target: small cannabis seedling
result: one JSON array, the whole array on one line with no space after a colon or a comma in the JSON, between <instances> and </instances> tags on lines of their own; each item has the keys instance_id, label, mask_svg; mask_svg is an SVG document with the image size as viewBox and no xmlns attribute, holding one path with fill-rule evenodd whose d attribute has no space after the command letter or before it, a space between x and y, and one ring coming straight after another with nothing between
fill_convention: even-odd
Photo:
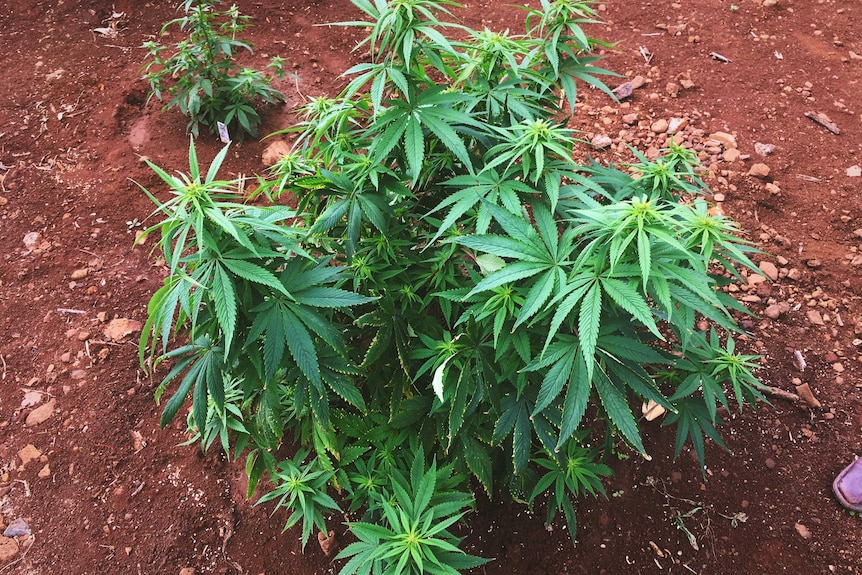
<instances>
[{"instance_id":1,"label":"small cannabis seedling","mask_svg":"<svg viewBox=\"0 0 862 575\"><path fill-rule=\"evenodd\" d=\"M241 68L234 60L237 53L243 49L252 52L252 45L239 39L238 35L249 26L249 17L241 14L235 5L224 11L217 10L216 5L222 0L186 0L178 7L185 15L166 23L160 31L163 36L169 27L176 25L189 35L174 46L174 53L167 57L163 56L168 47L155 41L146 42L142 47L148 51L148 62L144 67L145 75L150 87L150 96L162 100L170 98L162 110L176 107L189 118L187 130L197 137L201 123L215 132L219 121L241 137L246 133L256 138L261 119L253 104L257 98L272 104L284 102L283 94L271 86L272 77L252 68ZM279 78L284 78L283 59L275 57L269 66Z\"/></svg>"}]
</instances>

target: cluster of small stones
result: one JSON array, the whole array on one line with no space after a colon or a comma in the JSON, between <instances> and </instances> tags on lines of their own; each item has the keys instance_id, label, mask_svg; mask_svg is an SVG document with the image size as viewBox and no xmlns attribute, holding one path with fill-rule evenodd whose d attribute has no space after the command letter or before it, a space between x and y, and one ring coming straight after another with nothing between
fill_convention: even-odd
<instances>
[{"instance_id":1,"label":"cluster of small stones","mask_svg":"<svg viewBox=\"0 0 862 575\"><path fill-rule=\"evenodd\" d=\"M728 130L709 132L700 126L708 121L714 121L710 113L693 110L672 112L665 116L659 116L645 108L654 103L672 106L674 101L682 92L697 88L689 72L682 73L670 78L663 78L661 70L653 66L645 76L628 74L630 89L637 92L637 101L645 100L644 106L625 98L620 103L597 105L592 97L575 104L576 111L569 125L584 134L592 149L582 151L583 156L575 159L584 162L587 156L622 164L636 160L630 148L638 149L649 160L657 159L671 142L694 151L701 165L696 169L715 193L712 197L718 213L724 213L722 205L727 195L736 192L743 178L749 178L772 196L781 196L781 183L769 177L771 171L766 158L775 152L776 146L767 142L739 142L736 133Z\"/></svg>"}]
</instances>

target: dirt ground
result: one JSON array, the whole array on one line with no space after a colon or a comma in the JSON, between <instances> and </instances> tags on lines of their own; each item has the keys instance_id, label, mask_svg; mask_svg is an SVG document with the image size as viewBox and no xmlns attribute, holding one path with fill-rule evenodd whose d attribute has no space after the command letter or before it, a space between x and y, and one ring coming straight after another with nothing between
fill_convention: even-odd
<instances>
[{"instance_id":1,"label":"dirt ground","mask_svg":"<svg viewBox=\"0 0 862 575\"><path fill-rule=\"evenodd\" d=\"M646 442L652 461L633 457L612 462L616 475L606 482L609 499L578 501L579 531L574 549L561 523L546 531L542 511L531 517L520 505L483 500L462 531L471 552L498 559L477 571L483 574L644 573L862 573L862 519L843 510L831 494L831 480L862 451L862 302L862 200L862 84L862 5L856 0L654 0L612 0L598 7L607 24L590 27L591 35L619 42L603 65L640 86L620 105L598 91L583 89L572 123L593 146L582 151L603 161L629 162L628 144L650 155L673 137L699 151L718 204L766 254L756 258L776 280L732 287L758 316L746 321L745 351L763 354L762 382L788 392L807 383L821 408L778 398L731 420L723 432L731 453L711 446L704 480L691 453L672 459L673 430L648 424ZM0 539L0 574L189 574L324 574L341 569L312 544L302 554L297 530L281 533L286 515L245 500L242 464L183 446L183 422L162 431L152 393L155 385L137 366L136 335L122 336L146 317L146 302L165 276L146 246L132 250L133 238L153 206L130 179L162 192L140 155L172 171L186 168L185 118L148 103L140 72L145 53L139 46L175 15L174 1L93 0L17 1L0 5L0 62L4 62L0 111L0 523L26 522L32 535ZM281 82L288 105L263 111L265 133L289 125L292 109L310 95L335 94L344 81L338 75L361 57L351 52L359 32L314 25L358 16L348 0L237 1L257 25L246 35L258 48L247 61L263 65L272 54L287 58L298 79ZM521 30L522 12L500 1L474 0L455 14L473 27ZM225 176L259 173L264 144L248 140L230 153ZM220 144L208 134L198 140L199 155L208 162ZM110 26L112 11L126 13L115 35L95 35L94 28ZM805 115L826 114L836 134ZM332 517L332 528L343 537L342 517Z\"/></svg>"}]
</instances>

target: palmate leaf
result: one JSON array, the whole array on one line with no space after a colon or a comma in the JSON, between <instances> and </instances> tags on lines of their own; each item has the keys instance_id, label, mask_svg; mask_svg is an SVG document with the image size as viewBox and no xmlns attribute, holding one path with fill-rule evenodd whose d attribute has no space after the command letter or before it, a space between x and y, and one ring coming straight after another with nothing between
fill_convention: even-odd
<instances>
[{"instance_id":1,"label":"palmate leaf","mask_svg":"<svg viewBox=\"0 0 862 575\"><path fill-rule=\"evenodd\" d=\"M586 293L581 304L578 322L578 330L580 338L580 349L587 367L587 373L592 378L595 350L598 337L602 311L601 289L599 283L594 283Z\"/></svg>"},{"instance_id":2,"label":"palmate leaf","mask_svg":"<svg viewBox=\"0 0 862 575\"><path fill-rule=\"evenodd\" d=\"M593 370L594 376L592 380L597 390L602 403L612 423L630 445L640 453L646 455L640 435L637 423L622 391L610 381L601 368Z\"/></svg>"},{"instance_id":3,"label":"palmate leaf","mask_svg":"<svg viewBox=\"0 0 862 575\"><path fill-rule=\"evenodd\" d=\"M214 305L216 314L224 336L224 340L225 349L229 351L236 330L237 310L237 302L234 285L230 277L223 267L219 266L215 266L210 288L212 292L212 298Z\"/></svg>"},{"instance_id":4,"label":"palmate leaf","mask_svg":"<svg viewBox=\"0 0 862 575\"><path fill-rule=\"evenodd\" d=\"M664 340L663 336L658 329L652 316L652 312L644 299L637 291L628 284L621 281L609 278L600 278L600 282L603 289L611 298L614 302L627 311L637 320L651 331L657 338Z\"/></svg>"}]
</instances>

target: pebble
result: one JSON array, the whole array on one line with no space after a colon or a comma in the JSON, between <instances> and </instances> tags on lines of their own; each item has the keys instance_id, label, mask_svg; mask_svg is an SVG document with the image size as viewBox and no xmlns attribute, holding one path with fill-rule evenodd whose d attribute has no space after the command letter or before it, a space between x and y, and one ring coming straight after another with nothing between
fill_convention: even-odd
<instances>
[{"instance_id":1,"label":"pebble","mask_svg":"<svg viewBox=\"0 0 862 575\"><path fill-rule=\"evenodd\" d=\"M833 370L837 373L843 373L845 369L842 363L841 362L837 362L832 365Z\"/></svg>"},{"instance_id":2,"label":"pebble","mask_svg":"<svg viewBox=\"0 0 862 575\"><path fill-rule=\"evenodd\" d=\"M56 406L56 400L52 398L51 400L35 409L29 413L25 421L26 426L31 427L38 425L50 418L54 414L54 410Z\"/></svg>"},{"instance_id":3,"label":"pebble","mask_svg":"<svg viewBox=\"0 0 862 575\"><path fill-rule=\"evenodd\" d=\"M669 126L669 122L664 119L660 119L651 124L650 129L653 133L664 133L668 130Z\"/></svg>"},{"instance_id":4,"label":"pebble","mask_svg":"<svg viewBox=\"0 0 862 575\"><path fill-rule=\"evenodd\" d=\"M675 133L679 131L684 129L688 124L688 119L684 118L672 118L669 123L668 132L671 133Z\"/></svg>"},{"instance_id":5,"label":"pebble","mask_svg":"<svg viewBox=\"0 0 862 575\"><path fill-rule=\"evenodd\" d=\"M722 154L722 159L726 162L730 163L734 162L738 160L741 154L738 149L734 148L730 148L725 150Z\"/></svg>"},{"instance_id":6,"label":"pebble","mask_svg":"<svg viewBox=\"0 0 862 575\"><path fill-rule=\"evenodd\" d=\"M770 172L770 168L766 164L760 163L756 163L749 169L748 175L755 177L762 178L768 177Z\"/></svg>"},{"instance_id":7,"label":"pebble","mask_svg":"<svg viewBox=\"0 0 862 575\"><path fill-rule=\"evenodd\" d=\"M811 309L806 312L806 316L809 322L814 325L822 326L826 325L820 313L816 309Z\"/></svg>"},{"instance_id":8,"label":"pebble","mask_svg":"<svg viewBox=\"0 0 862 575\"><path fill-rule=\"evenodd\" d=\"M726 149L737 148L738 146L735 136L731 134L724 132L719 131L714 133L710 134L708 139L716 142L721 145Z\"/></svg>"},{"instance_id":9,"label":"pebble","mask_svg":"<svg viewBox=\"0 0 862 575\"><path fill-rule=\"evenodd\" d=\"M31 529L24 519L20 518L15 518L5 529L3 533L3 537L19 537L29 535L31 534Z\"/></svg>"},{"instance_id":10,"label":"pebble","mask_svg":"<svg viewBox=\"0 0 862 575\"><path fill-rule=\"evenodd\" d=\"M74 370L70 373L70 377L75 380L84 379L87 375L87 371L83 369L78 369L80 370Z\"/></svg>"},{"instance_id":11,"label":"pebble","mask_svg":"<svg viewBox=\"0 0 862 575\"><path fill-rule=\"evenodd\" d=\"M779 195L781 191L780 187L777 185L773 183L766 183L765 185L765 189L770 193L774 195Z\"/></svg>"},{"instance_id":12,"label":"pebble","mask_svg":"<svg viewBox=\"0 0 862 575\"><path fill-rule=\"evenodd\" d=\"M17 455L21 460L21 467L25 467L30 461L37 460L42 456L41 451L32 444L27 444L25 447L18 451Z\"/></svg>"},{"instance_id":13,"label":"pebble","mask_svg":"<svg viewBox=\"0 0 862 575\"><path fill-rule=\"evenodd\" d=\"M186 567L181 569L180 570L179 575L195 575L196 571L195 568L191 567Z\"/></svg>"},{"instance_id":14,"label":"pebble","mask_svg":"<svg viewBox=\"0 0 862 575\"><path fill-rule=\"evenodd\" d=\"M774 469L776 466L776 462L771 458L767 458L764 462L765 466L770 469Z\"/></svg>"},{"instance_id":15,"label":"pebble","mask_svg":"<svg viewBox=\"0 0 862 575\"><path fill-rule=\"evenodd\" d=\"M771 280L775 282L778 278L779 273L777 267L772 263L768 261L761 261L758 266L761 271Z\"/></svg>"},{"instance_id":16,"label":"pebble","mask_svg":"<svg viewBox=\"0 0 862 575\"><path fill-rule=\"evenodd\" d=\"M761 156L765 157L771 155L774 151L776 147L772 144L767 144L756 142L754 148L756 153Z\"/></svg>"},{"instance_id":17,"label":"pebble","mask_svg":"<svg viewBox=\"0 0 862 575\"><path fill-rule=\"evenodd\" d=\"M9 561L17 555L19 551L18 545L16 540L8 537L0 537L0 563L4 563Z\"/></svg>"},{"instance_id":18,"label":"pebble","mask_svg":"<svg viewBox=\"0 0 862 575\"><path fill-rule=\"evenodd\" d=\"M637 123L638 119L638 113L629 113L631 114L626 114L621 117L623 123L630 125Z\"/></svg>"},{"instance_id":19,"label":"pebble","mask_svg":"<svg viewBox=\"0 0 862 575\"><path fill-rule=\"evenodd\" d=\"M846 175L849 177L858 177L862 176L862 169L859 165L855 165L850 167L846 169Z\"/></svg>"},{"instance_id":20,"label":"pebble","mask_svg":"<svg viewBox=\"0 0 862 575\"><path fill-rule=\"evenodd\" d=\"M764 314L767 318L772 319L778 319L781 314L781 309L778 304L774 304L769 306L764 310Z\"/></svg>"},{"instance_id":21,"label":"pebble","mask_svg":"<svg viewBox=\"0 0 862 575\"><path fill-rule=\"evenodd\" d=\"M812 535L810 531L804 524L797 522L794 527L798 534L804 539L811 539ZM770 0L765 0L764 3L765 6L765 3Z\"/></svg>"},{"instance_id":22,"label":"pebble","mask_svg":"<svg viewBox=\"0 0 862 575\"><path fill-rule=\"evenodd\" d=\"M89 273L89 268L81 268L73 271L70 277L72 280L76 280L85 278Z\"/></svg>"},{"instance_id":23,"label":"pebble","mask_svg":"<svg viewBox=\"0 0 862 575\"><path fill-rule=\"evenodd\" d=\"M591 145L597 148L602 149L609 147L614 141L608 136L603 134L599 134L591 139Z\"/></svg>"},{"instance_id":24,"label":"pebble","mask_svg":"<svg viewBox=\"0 0 862 575\"><path fill-rule=\"evenodd\" d=\"M41 234L37 232L29 232L23 237L23 241L25 248L29 250L33 250L37 249L41 242L42 238Z\"/></svg>"}]
</instances>

